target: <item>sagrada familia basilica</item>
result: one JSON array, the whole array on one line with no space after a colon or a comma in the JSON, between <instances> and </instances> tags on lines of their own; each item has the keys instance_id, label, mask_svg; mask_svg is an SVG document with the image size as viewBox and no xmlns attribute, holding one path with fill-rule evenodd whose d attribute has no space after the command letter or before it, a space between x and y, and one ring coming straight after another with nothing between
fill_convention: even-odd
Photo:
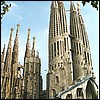
<instances>
[{"instance_id":1,"label":"sagrada familia basilica","mask_svg":"<svg viewBox=\"0 0 100 100\"><path fill-rule=\"evenodd\" d=\"M41 73L41 57L40 59L38 50L37 53L34 46L35 44L35 35L33 38L33 45L31 50L30 45L30 36L31 30L29 27L28 32L25 54L24 58L24 65L22 65L18 63L19 52L19 40L18 38L19 34L19 29L20 25L18 24L17 23L16 36L14 41L14 45L12 48L12 35L14 30L12 27L11 29L9 41L6 53L5 52L5 44L4 46L1 57L1 99L98 99L98 86L96 83L96 78L93 71L92 61L90 47L88 37L83 19L81 13L79 4L77 4L77 8L75 7L74 2L70 1L70 32L68 32L67 20L66 16L66 12L63 1L52 1L51 4L50 16L48 44L48 63L48 71L46 81L47 87L46 85L46 90L43 90L43 81Z\"/></svg>"}]
</instances>

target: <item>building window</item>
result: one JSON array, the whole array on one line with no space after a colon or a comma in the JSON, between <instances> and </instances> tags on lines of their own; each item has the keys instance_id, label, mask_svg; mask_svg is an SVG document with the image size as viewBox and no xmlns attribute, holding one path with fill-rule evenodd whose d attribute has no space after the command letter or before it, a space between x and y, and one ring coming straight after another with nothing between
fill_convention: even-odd
<instances>
[{"instance_id":1,"label":"building window","mask_svg":"<svg viewBox=\"0 0 100 100\"><path fill-rule=\"evenodd\" d=\"M81 49L81 44L79 42L79 46L80 56L82 54Z\"/></svg>"},{"instance_id":2,"label":"building window","mask_svg":"<svg viewBox=\"0 0 100 100\"><path fill-rule=\"evenodd\" d=\"M54 89L53 88L52 93L53 97L57 96L56 95L56 90Z\"/></svg>"},{"instance_id":3,"label":"building window","mask_svg":"<svg viewBox=\"0 0 100 100\"><path fill-rule=\"evenodd\" d=\"M58 63L58 67L60 67L60 63Z\"/></svg>"},{"instance_id":4,"label":"building window","mask_svg":"<svg viewBox=\"0 0 100 100\"><path fill-rule=\"evenodd\" d=\"M83 93L82 88L77 88L77 99L83 99Z\"/></svg>"},{"instance_id":5,"label":"building window","mask_svg":"<svg viewBox=\"0 0 100 100\"><path fill-rule=\"evenodd\" d=\"M89 53L87 53L88 63L90 59L89 58Z\"/></svg>"},{"instance_id":6,"label":"building window","mask_svg":"<svg viewBox=\"0 0 100 100\"><path fill-rule=\"evenodd\" d=\"M79 54L78 47L78 43L76 41L76 44L77 54Z\"/></svg>"},{"instance_id":7,"label":"building window","mask_svg":"<svg viewBox=\"0 0 100 100\"><path fill-rule=\"evenodd\" d=\"M59 78L60 77L56 76L55 81L56 84L60 83L59 82Z\"/></svg>"},{"instance_id":8,"label":"building window","mask_svg":"<svg viewBox=\"0 0 100 100\"><path fill-rule=\"evenodd\" d=\"M64 48L66 52L66 38L64 38Z\"/></svg>"},{"instance_id":9,"label":"building window","mask_svg":"<svg viewBox=\"0 0 100 100\"><path fill-rule=\"evenodd\" d=\"M62 44L60 40L60 50L62 56Z\"/></svg>"},{"instance_id":10,"label":"building window","mask_svg":"<svg viewBox=\"0 0 100 100\"><path fill-rule=\"evenodd\" d=\"M57 53L59 56L59 41L57 41Z\"/></svg>"},{"instance_id":11,"label":"building window","mask_svg":"<svg viewBox=\"0 0 100 100\"><path fill-rule=\"evenodd\" d=\"M67 94L66 99L72 99L72 94Z\"/></svg>"},{"instance_id":12,"label":"building window","mask_svg":"<svg viewBox=\"0 0 100 100\"><path fill-rule=\"evenodd\" d=\"M78 31L78 39L80 37L79 34L79 29L77 29Z\"/></svg>"},{"instance_id":13,"label":"building window","mask_svg":"<svg viewBox=\"0 0 100 100\"><path fill-rule=\"evenodd\" d=\"M85 41L84 37L83 30L82 31L83 43L85 46Z\"/></svg>"},{"instance_id":14,"label":"building window","mask_svg":"<svg viewBox=\"0 0 100 100\"><path fill-rule=\"evenodd\" d=\"M64 86L62 86L62 91L64 91Z\"/></svg>"},{"instance_id":15,"label":"building window","mask_svg":"<svg viewBox=\"0 0 100 100\"><path fill-rule=\"evenodd\" d=\"M56 58L56 43L54 43L54 54Z\"/></svg>"},{"instance_id":16,"label":"building window","mask_svg":"<svg viewBox=\"0 0 100 100\"><path fill-rule=\"evenodd\" d=\"M87 52L84 52L85 62L85 64L87 64L86 53Z\"/></svg>"},{"instance_id":17,"label":"building window","mask_svg":"<svg viewBox=\"0 0 100 100\"><path fill-rule=\"evenodd\" d=\"M56 65L55 63L55 67L56 69Z\"/></svg>"},{"instance_id":18,"label":"building window","mask_svg":"<svg viewBox=\"0 0 100 100\"><path fill-rule=\"evenodd\" d=\"M52 60L53 58L53 43L52 45Z\"/></svg>"}]
</instances>

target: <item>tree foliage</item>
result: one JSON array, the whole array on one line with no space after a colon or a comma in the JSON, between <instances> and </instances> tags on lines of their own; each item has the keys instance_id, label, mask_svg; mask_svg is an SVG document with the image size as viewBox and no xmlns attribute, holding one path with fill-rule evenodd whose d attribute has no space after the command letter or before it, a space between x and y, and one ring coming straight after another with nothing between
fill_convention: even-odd
<instances>
[{"instance_id":1,"label":"tree foliage","mask_svg":"<svg viewBox=\"0 0 100 100\"><path fill-rule=\"evenodd\" d=\"M11 7L11 4L7 4L6 1L1 1L1 19L2 19L4 15L8 12L9 12L9 8Z\"/></svg>"},{"instance_id":2,"label":"tree foliage","mask_svg":"<svg viewBox=\"0 0 100 100\"><path fill-rule=\"evenodd\" d=\"M97 9L98 11L98 1L82 1L83 6L85 6L86 3L90 3L92 6L92 7Z\"/></svg>"}]
</instances>

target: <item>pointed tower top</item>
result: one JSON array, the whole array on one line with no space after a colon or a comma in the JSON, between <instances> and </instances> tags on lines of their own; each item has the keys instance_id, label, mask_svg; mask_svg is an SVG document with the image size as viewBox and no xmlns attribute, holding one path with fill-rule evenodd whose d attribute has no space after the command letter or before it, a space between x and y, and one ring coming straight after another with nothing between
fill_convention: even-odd
<instances>
[{"instance_id":1,"label":"pointed tower top","mask_svg":"<svg viewBox=\"0 0 100 100\"><path fill-rule=\"evenodd\" d=\"M18 34L18 29L19 31L20 24L17 24L17 27L16 34Z\"/></svg>"},{"instance_id":2,"label":"pointed tower top","mask_svg":"<svg viewBox=\"0 0 100 100\"><path fill-rule=\"evenodd\" d=\"M14 42L13 50L12 59L12 64L17 63L18 63L18 56L19 48L18 50L19 45L18 36L19 26L21 25L17 24L16 36Z\"/></svg>"},{"instance_id":3,"label":"pointed tower top","mask_svg":"<svg viewBox=\"0 0 100 100\"><path fill-rule=\"evenodd\" d=\"M15 45L18 41L18 33L20 25L21 24L17 24L17 27L15 40Z\"/></svg>"},{"instance_id":4,"label":"pointed tower top","mask_svg":"<svg viewBox=\"0 0 100 100\"><path fill-rule=\"evenodd\" d=\"M63 1L56 1L59 3L63 3Z\"/></svg>"},{"instance_id":5,"label":"pointed tower top","mask_svg":"<svg viewBox=\"0 0 100 100\"><path fill-rule=\"evenodd\" d=\"M11 31L14 31L14 28L11 28Z\"/></svg>"},{"instance_id":6,"label":"pointed tower top","mask_svg":"<svg viewBox=\"0 0 100 100\"><path fill-rule=\"evenodd\" d=\"M21 24L17 24L18 28L20 25Z\"/></svg>"},{"instance_id":7,"label":"pointed tower top","mask_svg":"<svg viewBox=\"0 0 100 100\"><path fill-rule=\"evenodd\" d=\"M31 29L29 27L28 29L28 40L30 37L30 33Z\"/></svg>"},{"instance_id":8,"label":"pointed tower top","mask_svg":"<svg viewBox=\"0 0 100 100\"><path fill-rule=\"evenodd\" d=\"M30 30L32 29L28 28L28 34L26 46L25 57L25 59L30 57Z\"/></svg>"},{"instance_id":9,"label":"pointed tower top","mask_svg":"<svg viewBox=\"0 0 100 100\"><path fill-rule=\"evenodd\" d=\"M73 1L70 1L70 10L72 11L76 11L76 8Z\"/></svg>"},{"instance_id":10,"label":"pointed tower top","mask_svg":"<svg viewBox=\"0 0 100 100\"><path fill-rule=\"evenodd\" d=\"M73 3L73 1L70 1L70 3Z\"/></svg>"},{"instance_id":11,"label":"pointed tower top","mask_svg":"<svg viewBox=\"0 0 100 100\"><path fill-rule=\"evenodd\" d=\"M80 13L80 1L78 1L77 4L77 9L79 15Z\"/></svg>"},{"instance_id":12,"label":"pointed tower top","mask_svg":"<svg viewBox=\"0 0 100 100\"><path fill-rule=\"evenodd\" d=\"M10 41L12 37L12 33L14 30L14 28L9 29L11 30L10 37Z\"/></svg>"},{"instance_id":13,"label":"pointed tower top","mask_svg":"<svg viewBox=\"0 0 100 100\"><path fill-rule=\"evenodd\" d=\"M58 5L57 1L52 1L51 5L51 9L55 7L58 7Z\"/></svg>"}]
</instances>

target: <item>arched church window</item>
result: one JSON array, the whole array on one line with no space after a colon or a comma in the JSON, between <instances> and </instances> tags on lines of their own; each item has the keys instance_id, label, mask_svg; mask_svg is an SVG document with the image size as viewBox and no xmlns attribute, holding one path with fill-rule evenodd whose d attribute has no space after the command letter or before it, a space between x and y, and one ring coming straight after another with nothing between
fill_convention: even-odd
<instances>
[{"instance_id":1,"label":"arched church window","mask_svg":"<svg viewBox=\"0 0 100 100\"><path fill-rule=\"evenodd\" d=\"M72 99L72 94L67 94L66 99Z\"/></svg>"},{"instance_id":2,"label":"arched church window","mask_svg":"<svg viewBox=\"0 0 100 100\"><path fill-rule=\"evenodd\" d=\"M60 77L56 76L55 81L56 84L60 83L59 82L59 78Z\"/></svg>"},{"instance_id":3,"label":"arched church window","mask_svg":"<svg viewBox=\"0 0 100 100\"><path fill-rule=\"evenodd\" d=\"M77 95L77 99L83 99L83 93L82 88L77 88L77 93L76 91Z\"/></svg>"},{"instance_id":4,"label":"arched church window","mask_svg":"<svg viewBox=\"0 0 100 100\"><path fill-rule=\"evenodd\" d=\"M53 97L57 96L56 95L56 90L54 89L53 88L52 93Z\"/></svg>"}]
</instances>

